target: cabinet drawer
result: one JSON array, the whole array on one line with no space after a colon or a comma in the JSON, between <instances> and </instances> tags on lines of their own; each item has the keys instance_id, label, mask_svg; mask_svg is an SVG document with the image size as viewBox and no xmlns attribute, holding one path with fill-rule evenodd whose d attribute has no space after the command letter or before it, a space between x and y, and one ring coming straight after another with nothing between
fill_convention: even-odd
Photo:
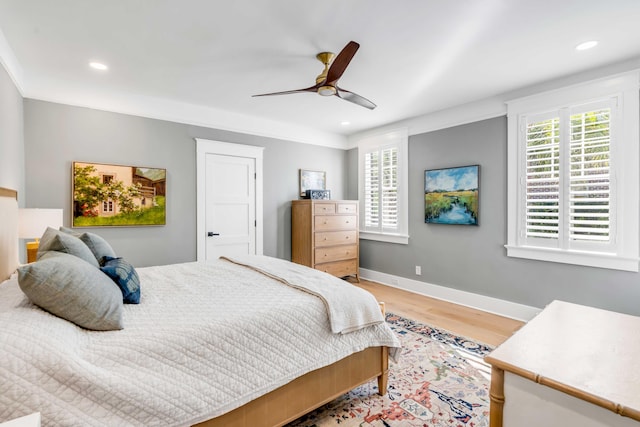
<instances>
[{"instance_id":1,"label":"cabinet drawer","mask_svg":"<svg viewBox=\"0 0 640 427\"><path fill-rule=\"evenodd\" d=\"M343 215L339 216L335 216L314 216L314 222L315 230L319 231L340 230L356 230L356 215Z\"/></svg>"},{"instance_id":2,"label":"cabinet drawer","mask_svg":"<svg viewBox=\"0 0 640 427\"><path fill-rule=\"evenodd\" d=\"M335 203L317 203L315 204L314 205L314 214L335 214L336 212L336 207Z\"/></svg>"},{"instance_id":3,"label":"cabinet drawer","mask_svg":"<svg viewBox=\"0 0 640 427\"><path fill-rule=\"evenodd\" d=\"M328 247L324 247L315 249L315 264L349 259L356 258L358 254L358 250L357 245L344 245Z\"/></svg>"},{"instance_id":4,"label":"cabinet drawer","mask_svg":"<svg viewBox=\"0 0 640 427\"><path fill-rule=\"evenodd\" d=\"M349 213L353 214L357 213L357 205L354 203L338 203L337 208L337 213L341 214L345 214Z\"/></svg>"},{"instance_id":5,"label":"cabinet drawer","mask_svg":"<svg viewBox=\"0 0 640 427\"><path fill-rule=\"evenodd\" d=\"M338 277L343 277L351 275L358 274L358 269L357 260L353 259L354 260L340 261L323 264L318 264L315 268Z\"/></svg>"},{"instance_id":6,"label":"cabinet drawer","mask_svg":"<svg viewBox=\"0 0 640 427\"><path fill-rule=\"evenodd\" d=\"M329 246L343 244L356 243L357 233L354 229L353 231L343 231L325 232L321 232L315 233L315 247Z\"/></svg>"}]
</instances>

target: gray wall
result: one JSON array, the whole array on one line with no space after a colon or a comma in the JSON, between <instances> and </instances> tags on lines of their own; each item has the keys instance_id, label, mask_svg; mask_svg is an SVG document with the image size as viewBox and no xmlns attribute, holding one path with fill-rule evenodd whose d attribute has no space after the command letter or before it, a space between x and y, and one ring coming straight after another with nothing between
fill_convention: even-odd
<instances>
[{"instance_id":1,"label":"gray wall","mask_svg":"<svg viewBox=\"0 0 640 427\"><path fill-rule=\"evenodd\" d=\"M640 315L640 275L636 273L511 258L507 257L504 245L507 239L506 217L507 207L507 121L502 117L413 136L409 140L409 245L402 245L361 240L361 267L425 282L538 307L542 307L556 299L633 314ZM480 193L479 226L458 226L424 223L424 169L480 164ZM350 169L357 168L357 148L348 155ZM357 183L357 177L350 173L349 192ZM415 265L422 265L422 276L415 276Z\"/></svg>"},{"instance_id":2,"label":"gray wall","mask_svg":"<svg viewBox=\"0 0 640 427\"><path fill-rule=\"evenodd\" d=\"M497 118L410 137L409 146L410 244L403 245L366 241L361 241L361 264L364 268L538 307L557 299L640 315L640 277L635 273L508 258L503 247L506 241L506 118ZM91 230L108 238L118 253L137 266L172 263L196 260L196 204L195 137L265 147L264 206L264 254L290 259L290 200L298 197L298 168L326 170L333 198L357 198L357 149L345 151L187 125L32 100L24 100L24 141L26 177L26 207L65 208L65 223L69 226L71 198L71 161L84 161L164 167L168 170L168 225L161 227L100 228ZM423 216L423 175L425 169L480 164L480 223L478 227L425 224ZM0 76L3 104L0 111L2 162L0 185L20 188L23 175L21 145L22 100L10 81ZM423 276L414 275L416 265L422 265Z\"/></svg>"},{"instance_id":3,"label":"gray wall","mask_svg":"<svg viewBox=\"0 0 640 427\"><path fill-rule=\"evenodd\" d=\"M290 260L290 200L298 197L298 168L304 168L327 171L328 186L334 198L343 198L346 186L346 151L169 122L27 99L24 102L26 189L28 207L51 208L63 208L65 226L71 222L71 163L77 161L160 167L167 169L167 225L158 227L126 227L92 228L91 231L103 236L111 243L117 253L137 266L156 265L192 261L196 259L196 154L194 137L266 147L264 154L264 254Z\"/></svg>"},{"instance_id":4,"label":"gray wall","mask_svg":"<svg viewBox=\"0 0 640 427\"><path fill-rule=\"evenodd\" d=\"M10 188L18 191L20 206L24 206L25 192L24 156L23 119L23 98L4 68L0 66L0 187Z\"/></svg>"}]
</instances>

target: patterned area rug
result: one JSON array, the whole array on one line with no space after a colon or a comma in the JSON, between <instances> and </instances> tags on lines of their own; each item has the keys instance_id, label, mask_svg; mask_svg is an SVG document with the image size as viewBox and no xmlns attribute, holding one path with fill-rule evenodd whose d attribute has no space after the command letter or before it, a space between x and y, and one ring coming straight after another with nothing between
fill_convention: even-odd
<instances>
[{"instance_id":1,"label":"patterned area rug","mask_svg":"<svg viewBox=\"0 0 640 427\"><path fill-rule=\"evenodd\" d=\"M323 427L327 426L360 427L440 426L455 427L488 427L490 367L483 362L482 358L491 351L490 347L396 315L388 313L386 319L403 344L403 351L398 363L390 362L388 393L384 396L377 395L377 380L363 385L288 425L287 427Z\"/></svg>"}]
</instances>

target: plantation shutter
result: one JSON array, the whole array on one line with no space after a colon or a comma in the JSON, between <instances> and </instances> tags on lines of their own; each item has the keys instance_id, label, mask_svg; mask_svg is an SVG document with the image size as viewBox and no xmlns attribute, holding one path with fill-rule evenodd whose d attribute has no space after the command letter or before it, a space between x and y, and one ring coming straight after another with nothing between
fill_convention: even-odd
<instances>
[{"instance_id":1,"label":"plantation shutter","mask_svg":"<svg viewBox=\"0 0 640 427\"><path fill-rule=\"evenodd\" d=\"M596 241L608 242L610 238L610 212L611 206L610 157L611 129L610 124L611 108L605 108L597 110L570 115L570 162L569 197L569 238L573 240Z\"/></svg>"},{"instance_id":2,"label":"plantation shutter","mask_svg":"<svg viewBox=\"0 0 640 427\"><path fill-rule=\"evenodd\" d=\"M375 150L365 154L364 167L364 224L366 229L378 229L380 225L380 211L379 194L380 190L379 173L379 151Z\"/></svg>"},{"instance_id":3,"label":"plantation shutter","mask_svg":"<svg viewBox=\"0 0 640 427\"><path fill-rule=\"evenodd\" d=\"M360 205L360 231L359 235L360 239L373 240L392 243L407 244L409 239L408 232L408 135L406 129L397 129L381 134L373 135L358 141L358 194Z\"/></svg>"},{"instance_id":4,"label":"plantation shutter","mask_svg":"<svg viewBox=\"0 0 640 427\"><path fill-rule=\"evenodd\" d=\"M383 232L387 231L392 232L398 232L398 146L389 146L385 147L378 147L364 154L364 230Z\"/></svg>"},{"instance_id":5,"label":"plantation shutter","mask_svg":"<svg viewBox=\"0 0 640 427\"><path fill-rule=\"evenodd\" d=\"M507 256L519 258L638 272L640 268L640 206L637 199L640 192L640 69L507 101L507 130L508 147L507 154Z\"/></svg>"},{"instance_id":6,"label":"plantation shutter","mask_svg":"<svg viewBox=\"0 0 640 427\"><path fill-rule=\"evenodd\" d=\"M557 239L559 234L560 220L560 143L559 118L555 117L550 119L528 123L526 131L526 190L525 194L526 200L526 237L533 237Z\"/></svg>"},{"instance_id":7,"label":"plantation shutter","mask_svg":"<svg viewBox=\"0 0 640 427\"><path fill-rule=\"evenodd\" d=\"M381 170L382 179L381 194L381 199L382 225L383 231L396 231L398 227L398 214L397 195L398 191L397 182L397 167L398 151L397 147L383 149L381 153L382 157Z\"/></svg>"},{"instance_id":8,"label":"plantation shutter","mask_svg":"<svg viewBox=\"0 0 640 427\"><path fill-rule=\"evenodd\" d=\"M598 244L603 251L612 241L612 187L610 166L611 156L611 122L612 108L608 102L600 102L557 111L527 118L525 135L524 200L524 234L529 244L567 248L581 248Z\"/></svg>"}]
</instances>

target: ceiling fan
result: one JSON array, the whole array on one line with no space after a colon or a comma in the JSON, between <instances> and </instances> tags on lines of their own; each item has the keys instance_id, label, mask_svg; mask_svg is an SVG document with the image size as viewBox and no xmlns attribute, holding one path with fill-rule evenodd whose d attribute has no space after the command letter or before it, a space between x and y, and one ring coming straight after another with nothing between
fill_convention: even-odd
<instances>
[{"instance_id":1,"label":"ceiling fan","mask_svg":"<svg viewBox=\"0 0 640 427\"><path fill-rule=\"evenodd\" d=\"M331 52L322 52L317 54L316 58L324 64L324 69L321 74L316 77L316 85L307 88L280 92L253 95L254 97L261 96L269 96L308 92L315 92L323 96L336 96L340 98L372 110L376 107L376 104L357 94L341 88L337 84L342 75L360 46L357 42L350 41L337 56Z\"/></svg>"}]
</instances>

